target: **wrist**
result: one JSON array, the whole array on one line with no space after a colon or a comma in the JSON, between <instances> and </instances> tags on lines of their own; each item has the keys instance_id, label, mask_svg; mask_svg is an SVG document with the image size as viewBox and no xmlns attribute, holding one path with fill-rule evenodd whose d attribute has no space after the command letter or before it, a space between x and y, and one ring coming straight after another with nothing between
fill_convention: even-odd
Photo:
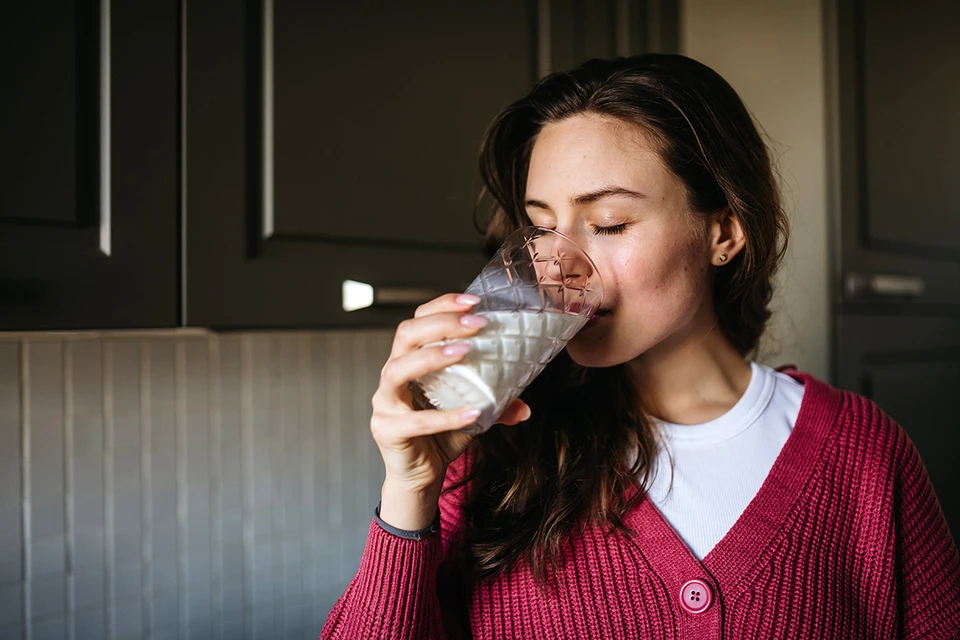
<instances>
[{"instance_id":1,"label":"wrist","mask_svg":"<svg viewBox=\"0 0 960 640\"><path fill-rule=\"evenodd\" d=\"M416 531L430 527L436 518L440 494L442 487L442 478L439 482L424 487L412 486L406 483L393 481L389 478L384 481L381 492L380 518L386 523L398 529L410 531Z\"/></svg>"},{"instance_id":2,"label":"wrist","mask_svg":"<svg viewBox=\"0 0 960 640\"><path fill-rule=\"evenodd\" d=\"M384 521L380 515L380 504L375 511L375 519L380 528L397 537L414 540L423 540L437 533L440 527L440 514L438 509L434 518L429 527L416 530L399 529Z\"/></svg>"}]
</instances>

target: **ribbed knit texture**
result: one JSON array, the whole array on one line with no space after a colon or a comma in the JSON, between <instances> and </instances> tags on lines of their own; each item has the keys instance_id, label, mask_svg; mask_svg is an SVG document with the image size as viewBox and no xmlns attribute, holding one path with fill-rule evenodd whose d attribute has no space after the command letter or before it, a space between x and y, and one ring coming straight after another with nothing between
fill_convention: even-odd
<instances>
[{"instance_id":1,"label":"ribbed knit texture","mask_svg":"<svg viewBox=\"0 0 960 640\"><path fill-rule=\"evenodd\" d=\"M536 588L528 565L520 565L501 579L466 585L457 569L460 548L462 492L446 493L441 500L441 535L417 541L399 538L372 524L359 572L331 612L320 636L325 640L385 639L434 640L472 637L476 640L579 638L761 639L774 638L922 638L926 640L960 638L960 558L918 453L901 428L871 402L853 393L838 391L806 374L790 373L807 386L794 430L756 497L727 534L699 563L648 499L643 501L624 519L634 536L588 529L565 543L561 568L544 594ZM710 607L692 615L680 605L681 588L689 579L701 579L713 593ZM447 482L464 470L452 465Z\"/></svg>"}]
</instances>

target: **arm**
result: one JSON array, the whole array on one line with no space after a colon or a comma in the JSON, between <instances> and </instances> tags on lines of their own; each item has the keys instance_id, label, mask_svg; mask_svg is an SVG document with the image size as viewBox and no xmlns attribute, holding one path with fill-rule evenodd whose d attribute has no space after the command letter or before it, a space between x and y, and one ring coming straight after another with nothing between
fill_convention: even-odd
<instances>
[{"instance_id":1,"label":"arm","mask_svg":"<svg viewBox=\"0 0 960 640\"><path fill-rule=\"evenodd\" d=\"M470 347L462 343L446 344L447 340L474 335L488 320L465 313L481 300L476 295L447 294L418 307L414 317L399 324L389 359L381 370L380 383L372 399L371 432L383 458L385 469L381 514L384 521L399 529L418 530L428 526L440 507L441 516L440 533L414 540L392 534L373 521L359 571L331 612L321 634L322 640L361 639L447 640L453 628L463 628L463 616L449 613L462 611L455 568L459 554L451 551L458 527L446 523L459 521L459 509L452 509L453 519L443 514L445 501L437 487L447 486L453 469L473 438L462 429L476 421L481 409L439 411L434 409L416 410L411 386L424 375L462 361ZM529 408L518 399L500 417L500 423L511 425L529 418ZM441 606L441 597L453 600L449 606ZM438 583L448 579L454 582L438 587Z\"/></svg>"},{"instance_id":2,"label":"arm","mask_svg":"<svg viewBox=\"0 0 960 640\"><path fill-rule=\"evenodd\" d=\"M460 490L444 492L439 501L439 517L430 527L412 535L408 532L397 531L377 516L371 524L366 545L357 574L330 613L321 633L321 640L359 639L450 640L468 636L468 625L464 615L458 563L460 522L459 507L464 491ZM462 473L466 456L461 456L446 473L443 487L449 487Z\"/></svg>"},{"instance_id":3,"label":"arm","mask_svg":"<svg viewBox=\"0 0 960 640\"><path fill-rule=\"evenodd\" d=\"M389 533L372 521L358 573L329 615L320 636L321 640L366 639L446 640L448 636L443 630L436 584L441 562L441 539L436 533L420 540L404 538Z\"/></svg>"},{"instance_id":4,"label":"arm","mask_svg":"<svg viewBox=\"0 0 960 640\"><path fill-rule=\"evenodd\" d=\"M389 357L381 372L379 385L371 400L372 409L370 429L384 462L385 476L382 492L382 520L399 529L417 530L428 526L437 513L438 499L450 463L459 457L473 437L461 430L475 421L479 411L417 409L411 388L420 377L462 361L470 346L444 343L447 339L462 338L475 334L486 320L466 313L479 302L479 297L462 294L448 294L418 307L414 317L399 324ZM331 640L400 638L408 640L447 639L442 627L436 582L441 569L442 541L436 534L419 540L410 540L387 532L375 522L371 524L359 571L329 615L320 637Z\"/></svg>"}]
</instances>

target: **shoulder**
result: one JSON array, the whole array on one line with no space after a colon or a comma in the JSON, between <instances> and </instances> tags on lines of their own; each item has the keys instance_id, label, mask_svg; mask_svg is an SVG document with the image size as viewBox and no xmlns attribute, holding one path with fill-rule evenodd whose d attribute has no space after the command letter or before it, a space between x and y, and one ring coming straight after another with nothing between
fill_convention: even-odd
<instances>
[{"instance_id":1,"label":"shoulder","mask_svg":"<svg viewBox=\"0 0 960 640\"><path fill-rule=\"evenodd\" d=\"M912 528L919 522L943 522L942 516L926 469L918 451L903 428L872 400L855 392L838 389L810 375L790 373L805 385L804 405L795 431L809 444L803 452L814 459L808 463L814 471L806 494L811 501L826 500L838 518L855 527L862 544L883 540L886 545L903 536L903 526L908 522ZM921 527L923 535L939 535L933 527Z\"/></svg>"},{"instance_id":2,"label":"shoulder","mask_svg":"<svg viewBox=\"0 0 960 640\"><path fill-rule=\"evenodd\" d=\"M836 389L809 375L790 373L803 382L810 397L805 399L809 432L825 434L816 492L820 500L831 506L837 519L824 518L823 522L843 523L853 533L846 539L850 541L851 566L860 567L861 583L885 590L887 602L896 604L896 624L903 636L912 638L955 637L960 626L960 600L940 597L940 593L955 592L960 586L960 556L919 453L902 427L873 401L856 393Z\"/></svg>"},{"instance_id":3,"label":"shoulder","mask_svg":"<svg viewBox=\"0 0 960 640\"><path fill-rule=\"evenodd\" d=\"M853 391L838 389L812 375L788 370L788 375L804 385L804 395L798 422L825 443L824 453L837 464L856 469L865 474L893 479L919 462L919 455L903 428L872 400Z\"/></svg>"}]
</instances>

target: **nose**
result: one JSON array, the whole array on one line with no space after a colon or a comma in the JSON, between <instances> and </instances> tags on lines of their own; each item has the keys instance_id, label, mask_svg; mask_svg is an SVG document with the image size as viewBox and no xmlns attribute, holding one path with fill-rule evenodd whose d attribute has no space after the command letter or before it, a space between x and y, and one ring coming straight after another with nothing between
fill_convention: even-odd
<instances>
[{"instance_id":1,"label":"nose","mask_svg":"<svg viewBox=\"0 0 960 640\"><path fill-rule=\"evenodd\" d=\"M587 280L592 273L592 268L583 257L581 252L572 252L560 245L545 263L545 267L542 278L547 281L573 288L583 288Z\"/></svg>"},{"instance_id":2,"label":"nose","mask_svg":"<svg viewBox=\"0 0 960 640\"><path fill-rule=\"evenodd\" d=\"M583 251L569 239L556 234L546 234L533 240L534 260L540 285L555 305L567 312L578 313L586 307L596 307L598 303L599 278L591 261Z\"/></svg>"}]
</instances>

